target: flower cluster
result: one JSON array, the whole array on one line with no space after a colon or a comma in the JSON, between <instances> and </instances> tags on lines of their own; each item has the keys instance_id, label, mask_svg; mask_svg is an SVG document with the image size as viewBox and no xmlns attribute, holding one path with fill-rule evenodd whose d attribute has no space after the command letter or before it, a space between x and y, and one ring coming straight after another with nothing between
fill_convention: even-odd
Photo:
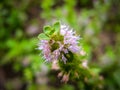
<instances>
[{"instance_id":1,"label":"flower cluster","mask_svg":"<svg viewBox=\"0 0 120 90\"><path fill-rule=\"evenodd\" d=\"M78 36L74 30L73 30L68 26L64 24L59 23L61 22L57 22L50 26L45 26L43 30L45 32L43 33L42 33L38 36L40 40L38 49L41 50L41 53L46 62L52 62L52 66L51 69L56 70L60 70L60 73L58 74L58 78L62 78L61 81L66 83L67 82L68 82L70 78L78 78L82 76L86 77L87 73L89 76L89 70L86 58L86 54L81 46L80 40L80 36Z\"/></svg>"},{"instance_id":2,"label":"flower cluster","mask_svg":"<svg viewBox=\"0 0 120 90\"><path fill-rule=\"evenodd\" d=\"M39 43L39 47L38 49L42 51L43 56L46 61L50 62L56 60L62 60L66 65L67 57L64 55L70 52L75 53L80 53L80 48L82 48L78 45L80 38L80 37L76 35L76 32L71 29L66 25L62 24L60 24L59 32L58 33L54 33L50 36L48 37L51 39L42 40L41 39Z\"/></svg>"}]
</instances>

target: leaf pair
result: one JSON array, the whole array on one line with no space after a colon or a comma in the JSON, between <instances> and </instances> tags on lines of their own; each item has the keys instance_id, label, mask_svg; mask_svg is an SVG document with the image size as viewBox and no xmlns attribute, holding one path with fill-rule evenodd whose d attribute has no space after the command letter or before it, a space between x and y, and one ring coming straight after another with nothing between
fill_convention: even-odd
<instances>
[{"instance_id":1,"label":"leaf pair","mask_svg":"<svg viewBox=\"0 0 120 90\"><path fill-rule=\"evenodd\" d=\"M39 34L38 38L42 40L42 39L45 40L49 40L49 38L52 34L57 33L59 33L60 29L60 22L58 22L60 21L56 22L52 25L54 26L45 26L43 29L44 33Z\"/></svg>"}]
</instances>

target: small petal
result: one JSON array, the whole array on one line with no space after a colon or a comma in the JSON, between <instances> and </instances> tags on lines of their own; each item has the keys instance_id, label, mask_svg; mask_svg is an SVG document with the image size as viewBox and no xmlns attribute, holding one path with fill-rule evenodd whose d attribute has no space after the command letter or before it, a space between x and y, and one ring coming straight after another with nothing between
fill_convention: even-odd
<instances>
[{"instance_id":1,"label":"small petal","mask_svg":"<svg viewBox=\"0 0 120 90\"><path fill-rule=\"evenodd\" d=\"M62 80L61 81L65 83L67 83L69 79L69 74L64 74Z\"/></svg>"},{"instance_id":2,"label":"small petal","mask_svg":"<svg viewBox=\"0 0 120 90\"><path fill-rule=\"evenodd\" d=\"M86 60L82 62L82 66L85 68L88 68L88 64L87 60Z\"/></svg>"},{"instance_id":3,"label":"small petal","mask_svg":"<svg viewBox=\"0 0 120 90\"><path fill-rule=\"evenodd\" d=\"M62 59L65 64L66 64L67 59L66 59L64 55L62 53Z\"/></svg>"},{"instance_id":4,"label":"small petal","mask_svg":"<svg viewBox=\"0 0 120 90\"><path fill-rule=\"evenodd\" d=\"M52 69L55 70L59 70L60 68L58 65L57 61L55 59L52 64Z\"/></svg>"},{"instance_id":5,"label":"small petal","mask_svg":"<svg viewBox=\"0 0 120 90\"><path fill-rule=\"evenodd\" d=\"M74 46L69 46L68 48L71 52L75 53L79 52L79 47L77 46L72 45Z\"/></svg>"}]
</instances>

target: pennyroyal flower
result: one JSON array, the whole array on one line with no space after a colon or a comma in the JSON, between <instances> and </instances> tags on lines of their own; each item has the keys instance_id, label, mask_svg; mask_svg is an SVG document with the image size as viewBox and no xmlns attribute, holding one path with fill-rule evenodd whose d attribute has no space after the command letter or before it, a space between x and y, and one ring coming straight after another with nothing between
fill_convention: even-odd
<instances>
[{"instance_id":1,"label":"pennyroyal flower","mask_svg":"<svg viewBox=\"0 0 120 90\"><path fill-rule=\"evenodd\" d=\"M82 48L78 45L79 43L80 37L76 35L76 32L69 28L70 27L64 24L60 24L60 28L58 29L60 29L58 33L55 33L48 37L51 39L45 40L40 40L38 49L42 51L43 58L48 62L51 62L55 60L61 60L65 63L67 62L68 58L67 59L66 54L70 53L68 52L75 53L80 53L80 48Z\"/></svg>"}]
</instances>

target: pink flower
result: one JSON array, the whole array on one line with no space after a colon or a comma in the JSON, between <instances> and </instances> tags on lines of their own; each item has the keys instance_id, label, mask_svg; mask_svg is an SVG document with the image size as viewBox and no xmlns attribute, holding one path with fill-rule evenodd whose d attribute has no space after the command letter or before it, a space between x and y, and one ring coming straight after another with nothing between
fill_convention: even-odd
<instances>
[{"instance_id":1,"label":"pink flower","mask_svg":"<svg viewBox=\"0 0 120 90\"><path fill-rule=\"evenodd\" d=\"M50 41L45 40L41 40L39 44L39 48L37 49L42 50L43 57L47 60L45 61L50 61L51 57L52 59L51 52L49 42Z\"/></svg>"},{"instance_id":2,"label":"pink flower","mask_svg":"<svg viewBox=\"0 0 120 90\"><path fill-rule=\"evenodd\" d=\"M63 36L63 41L59 41L59 40L57 41L53 39L55 38L52 38L52 42L51 44L49 40L41 40L39 44L39 48L38 49L42 51L43 56L46 61L62 60L65 64L67 60L66 56L65 58L65 54L66 54L70 52L75 53L79 53L80 51L80 46L77 44L80 42L78 42L80 39L80 37L76 35L75 31L74 31L67 26L65 25L61 25L60 28L60 35ZM51 50L54 48L54 44L58 44L57 48L55 50Z\"/></svg>"},{"instance_id":3,"label":"pink flower","mask_svg":"<svg viewBox=\"0 0 120 90\"><path fill-rule=\"evenodd\" d=\"M69 27L65 25L61 25L61 29L60 32L62 36L63 34L64 38L64 45L68 45L68 49L72 52L74 53L78 53L80 50L80 46L78 46L78 40L80 40L80 37L75 35L76 34L75 31L74 32L71 28L70 30Z\"/></svg>"},{"instance_id":4,"label":"pink flower","mask_svg":"<svg viewBox=\"0 0 120 90\"><path fill-rule=\"evenodd\" d=\"M65 64L66 64L67 59L66 58L62 53L62 59Z\"/></svg>"}]
</instances>

